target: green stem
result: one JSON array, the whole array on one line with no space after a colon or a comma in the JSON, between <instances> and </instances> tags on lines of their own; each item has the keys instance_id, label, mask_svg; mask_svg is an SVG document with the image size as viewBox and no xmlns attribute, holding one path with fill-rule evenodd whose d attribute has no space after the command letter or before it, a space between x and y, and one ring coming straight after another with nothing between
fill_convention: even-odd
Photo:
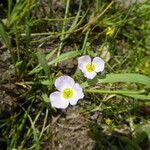
<instances>
[{"instance_id":1,"label":"green stem","mask_svg":"<svg viewBox=\"0 0 150 150\"><path fill-rule=\"evenodd\" d=\"M83 41L82 51L85 56L86 52L86 45L88 37L90 30L87 30L86 35L85 33L84 43Z\"/></svg>"},{"instance_id":2,"label":"green stem","mask_svg":"<svg viewBox=\"0 0 150 150\"><path fill-rule=\"evenodd\" d=\"M60 36L61 43L60 43L57 55L58 58L61 52L62 46L63 48L63 43L65 35L64 34L66 27L67 22L67 18L69 10L70 0L67 0L65 14L63 24L61 38Z\"/></svg>"}]
</instances>

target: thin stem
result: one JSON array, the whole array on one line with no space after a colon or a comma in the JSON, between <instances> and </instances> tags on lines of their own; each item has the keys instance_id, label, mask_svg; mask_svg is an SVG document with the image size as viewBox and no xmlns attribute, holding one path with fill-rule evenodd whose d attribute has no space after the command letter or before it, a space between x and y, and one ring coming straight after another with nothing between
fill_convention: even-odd
<instances>
[{"instance_id":1,"label":"thin stem","mask_svg":"<svg viewBox=\"0 0 150 150\"><path fill-rule=\"evenodd\" d=\"M88 31L86 32L83 44L82 48L83 54L86 54L86 45L88 37L90 30L86 30Z\"/></svg>"},{"instance_id":2,"label":"thin stem","mask_svg":"<svg viewBox=\"0 0 150 150\"><path fill-rule=\"evenodd\" d=\"M61 42L59 46L58 53L57 52L57 56L58 58L61 52L62 46L63 48L63 43L65 35L64 34L66 27L67 22L67 18L69 10L70 0L67 0L65 14L63 24L62 33L60 38Z\"/></svg>"},{"instance_id":3,"label":"thin stem","mask_svg":"<svg viewBox=\"0 0 150 150\"><path fill-rule=\"evenodd\" d=\"M104 15L107 10L111 7L114 2L113 0L101 13L92 19L91 18L91 22L90 20L87 24L84 25L82 33L83 32L84 32L88 30L91 26L92 25L96 23L96 20L97 22L100 18L100 17Z\"/></svg>"}]
</instances>

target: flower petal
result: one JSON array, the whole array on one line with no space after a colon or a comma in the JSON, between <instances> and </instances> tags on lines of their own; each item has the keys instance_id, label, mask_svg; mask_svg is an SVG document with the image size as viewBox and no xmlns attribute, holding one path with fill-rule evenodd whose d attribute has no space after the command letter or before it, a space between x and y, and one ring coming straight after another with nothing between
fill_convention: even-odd
<instances>
[{"instance_id":1,"label":"flower petal","mask_svg":"<svg viewBox=\"0 0 150 150\"><path fill-rule=\"evenodd\" d=\"M69 101L71 105L76 105L79 99L82 99L84 96L83 91L81 87L78 83L76 83L73 88L75 93L75 96L71 99Z\"/></svg>"},{"instance_id":2,"label":"flower petal","mask_svg":"<svg viewBox=\"0 0 150 150\"><path fill-rule=\"evenodd\" d=\"M56 91L56 92L51 93L50 96L50 100L52 107L60 108L64 109L68 107L69 103L69 101L68 100L64 100L61 96L61 92Z\"/></svg>"},{"instance_id":3,"label":"flower petal","mask_svg":"<svg viewBox=\"0 0 150 150\"><path fill-rule=\"evenodd\" d=\"M63 76L59 77L58 79L56 79L55 83L55 87L60 91L62 91L64 87L73 87L73 86L75 83L73 79L69 76Z\"/></svg>"},{"instance_id":4,"label":"flower petal","mask_svg":"<svg viewBox=\"0 0 150 150\"><path fill-rule=\"evenodd\" d=\"M86 71L85 66L86 64L91 63L91 59L90 56L86 55L84 56L82 56L78 58L78 67L81 71L82 69L82 72L85 72Z\"/></svg>"},{"instance_id":5,"label":"flower petal","mask_svg":"<svg viewBox=\"0 0 150 150\"><path fill-rule=\"evenodd\" d=\"M85 75L84 76L89 79L93 79L96 75L98 73L94 72L89 72L91 73L87 72L83 74Z\"/></svg>"},{"instance_id":6,"label":"flower petal","mask_svg":"<svg viewBox=\"0 0 150 150\"><path fill-rule=\"evenodd\" d=\"M95 66L96 68L95 67L95 72L102 72L104 69L105 62L99 57L95 57L92 62Z\"/></svg>"},{"instance_id":7,"label":"flower petal","mask_svg":"<svg viewBox=\"0 0 150 150\"><path fill-rule=\"evenodd\" d=\"M75 92L76 94L77 92L77 97L80 99L82 99L84 96L83 90L79 84L77 83L76 83L73 88Z\"/></svg>"}]
</instances>

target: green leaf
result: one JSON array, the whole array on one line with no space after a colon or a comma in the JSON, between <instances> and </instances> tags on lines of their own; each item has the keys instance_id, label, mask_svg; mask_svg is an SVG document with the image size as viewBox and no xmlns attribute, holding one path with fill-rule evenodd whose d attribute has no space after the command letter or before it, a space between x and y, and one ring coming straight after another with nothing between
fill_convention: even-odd
<instances>
[{"instance_id":1,"label":"green leaf","mask_svg":"<svg viewBox=\"0 0 150 150\"><path fill-rule=\"evenodd\" d=\"M35 149L38 150L40 150L40 144L39 137L39 133L35 125L35 124L37 120L41 114L41 110L36 116L34 120L33 121L31 117L28 112L28 115L27 113L31 126L31 127L33 131L33 137L34 139L33 142L34 140L33 144L35 145ZM26 112L26 111L25 110L25 112Z\"/></svg>"},{"instance_id":2,"label":"green leaf","mask_svg":"<svg viewBox=\"0 0 150 150\"><path fill-rule=\"evenodd\" d=\"M47 103L51 102L50 101L50 100L47 94L43 93L42 96L43 100Z\"/></svg>"},{"instance_id":3,"label":"green leaf","mask_svg":"<svg viewBox=\"0 0 150 150\"><path fill-rule=\"evenodd\" d=\"M149 141L150 139L150 126L148 126L143 129L143 131L147 134Z\"/></svg>"},{"instance_id":4,"label":"green leaf","mask_svg":"<svg viewBox=\"0 0 150 150\"><path fill-rule=\"evenodd\" d=\"M135 99L146 100L150 100L150 93L149 95L137 94L122 94L125 96L131 97Z\"/></svg>"},{"instance_id":5,"label":"green leaf","mask_svg":"<svg viewBox=\"0 0 150 150\"><path fill-rule=\"evenodd\" d=\"M125 90L106 90L92 89L94 90L90 89L87 89L83 91L90 93L104 94L106 93L109 94L121 94L126 95L124 94L129 95L140 94L144 92L145 91L139 91Z\"/></svg>"},{"instance_id":6,"label":"green leaf","mask_svg":"<svg viewBox=\"0 0 150 150\"><path fill-rule=\"evenodd\" d=\"M141 149L134 140L132 140L125 136L121 136L120 139L125 145L125 150L141 150Z\"/></svg>"},{"instance_id":7,"label":"green leaf","mask_svg":"<svg viewBox=\"0 0 150 150\"><path fill-rule=\"evenodd\" d=\"M50 53L46 55L46 58L47 60L51 58L57 50L57 48L55 48L55 49L50 52Z\"/></svg>"},{"instance_id":8,"label":"green leaf","mask_svg":"<svg viewBox=\"0 0 150 150\"><path fill-rule=\"evenodd\" d=\"M5 44L9 51L10 52L13 63L15 66L15 56L12 50L11 43L8 33L6 32L4 27L3 24L0 23L0 42L1 40L3 44ZM15 71L16 73L16 69L15 67Z\"/></svg>"},{"instance_id":9,"label":"green leaf","mask_svg":"<svg viewBox=\"0 0 150 150\"><path fill-rule=\"evenodd\" d=\"M60 56L53 60L48 63L50 66L52 64L61 62L75 57L81 54L80 53L79 51L69 51L71 52L64 53L60 55Z\"/></svg>"},{"instance_id":10,"label":"green leaf","mask_svg":"<svg viewBox=\"0 0 150 150\"><path fill-rule=\"evenodd\" d=\"M47 86L53 83L49 80L42 80L41 83L42 85L46 85Z\"/></svg>"},{"instance_id":11,"label":"green leaf","mask_svg":"<svg viewBox=\"0 0 150 150\"><path fill-rule=\"evenodd\" d=\"M42 69L43 68L39 65L41 64L38 65L28 73L30 75L39 73Z\"/></svg>"},{"instance_id":12,"label":"green leaf","mask_svg":"<svg viewBox=\"0 0 150 150\"><path fill-rule=\"evenodd\" d=\"M26 18L25 26L25 30L26 34L25 38L26 42L26 47L29 48L30 47L31 35L31 30L29 24L29 22Z\"/></svg>"},{"instance_id":13,"label":"green leaf","mask_svg":"<svg viewBox=\"0 0 150 150\"><path fill-rule=\"evenodd\" d=\"M38 73L42 70L42 68L40 64L38 65L28 73L30 75ZM55 49L48 54L46 55L46 59L48 62L48 58L49 59L53 56L57 49L58 48Z\"/></svg>"},{"instance_id":14,"label":"green leaf","mask_svg":"<svg viewBox=\"0 0 150 150\"><path fill-rule=\"evenodd\" d=\"M39 52L37 52L37 55L39 62L44 70L46 75L49 76L50 75L49 72L48 61L46 59L45 55L43 53Z\"/></svg>"},{"instance_id":15,"label":"green leaf","mask_svg":"<svg viewBox=\"0 0 150 150\"><path fill-rule=\"evenodd\" d=\"M31 0L33 1L25 0L20 0L15 3L13 7L12 5L12 1L11 0L7 1L9 2L8 5L9 7L7 21L7 27L10 28L17 25L26 17L27 17L36 5L37 4L37 0Z\"/></svg>"},{"instance_id":16,"label":"green leaf","mask_svg":"<svg viewBox=\"0 0 150 150\"><path fill-rule=\"evenodd\" d=\"M146 85L150 87L150 77L144 75L133 73L122 73L118 74L111 74L105 75L107 76L103 79L100 79L99 76L93 80L89 80L81 84L83 85L80 85L84 88L88 87L94 84L103 83L118 83L116 82L120 83L119 82L131 83L135 83L142 84Z\"/></svg>"},{"instance_id":17,"label":"green leaf","mask_svg":"<svg viewBox=\"0 0 150 150\"><path fill-rule=\"evenodd\" d=\"M131 97L132 98L147 101L145 100L150 100L150 94L148 95L144 95L144 91L145 93L144 89L143 91L139 91L127 90L106 90L92 89L94 90L90 89L85 89L84 91L88 93L104 94L115 94L125 96Z\"/></svg>"},{"instance_id":18,"label":"green leaf","mask_svg":"<svg viewBox=\"0 0 150 150\"><path fill-rule=\"evenodd\" d=\"M46 86L50 89L54 88L53 87L54 81L53 80L53 76L50 76L52 77L48 80L41 80L40 82L41 84Z\"/></svg>"},{"instance_id":19,"label":"green leaf","mask_svg":"<svg viewBox=\"0 0 150 150\"><path fill-rule=\"evenodd\" d=\"M104 79L98 79L98 83L112 83L121 82L134 83L138 83L143 84L149 86L150 86L150 78L147 76L139 74L133 73L122 73L118 74L110 74L106 75L106 78Z\"/></svg>"},{"instance_id":20,"label":"green leaf","mask_svg":"<svg viewBox=\"0 0 150 150\"><path fill-rule=\"evenodd\" d=\"M61 54L58 58L56 58L48 63L46 64L51 65L52 65L52 64L61 62L65 60L73 58L81 54L80 53L79 51L72 51L70 52L65 53ZM39 73L41 70L42 69L40 65L37 66L27 74L31 75L37 73ZM51 57L53 56L57 49L56 49L50 53L46 56L46 60L47 60Z\"/></svg>"},{"instance_id":21,"label":"green leaf","mask_svg":"<svg viewBox=\"0 0 150 150\"><path fill-rule=\"evenodd\" d=\"M4 43L7 47L9 49L11 49L11 45L10 40L7 33L4 28L4 27L0 22L0 42L1 40L3 44Z\"/></svg>"}]
</instances>

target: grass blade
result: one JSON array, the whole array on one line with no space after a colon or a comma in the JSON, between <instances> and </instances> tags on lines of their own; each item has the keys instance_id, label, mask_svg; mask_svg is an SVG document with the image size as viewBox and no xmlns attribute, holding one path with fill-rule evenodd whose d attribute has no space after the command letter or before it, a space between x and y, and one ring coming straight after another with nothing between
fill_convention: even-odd
<instances>
[{"instance_id":1,"label":"grass blade","mask_svg":"<svg viewBox=\"0 0 150 150\"><path fill-rule=\"evenodd\" d=\"M133 73L122 73L118 74L111 74L105 75L107 76L103 79L99 79L99 77L95 78L94 80L90 80L83 83L82 82L82 87L85 88L95 84L102 83L118 83L116 82L120 83L118 82L131 83L135 83L142 84L146 85L150 87L150 77L144 75Z\"/></svg>"},{"instance_id":2,"label":"grass blade","mask_svg":"<svg viewBox=\"0 0 150 150\"><path fill-rule=\"evenodd\" d=\"M48 63L50 65L56 63L62 62L62 61L70 59L80 55L80 51L69 51L71 52L64 53L60 55L60 56Z\"/></svg>"},{"instance_id":3,"label":"grass blade","mask_svg":"<svg viewBox=\"0 0 150 150\"><path fill-rule=\"evenodd\" d=\"M139 74L133 73L121 73L119 74L111 74L107 75L105 79L99 79L98 82L101 83L112 83L121 82L138 83L143 84L149 86L150 86L150 78L147 76Z\"/></svg>"},{"instance_id":4,"label":"grass blade","mask_svg":"<svg viewBox=\"0 0 150 150\"><path fill-rule=\"evenodd\" d=\"M4 28L4 27L0 22L0 42L1 40L3 44L5 44L9 51L10 52L13 63L15 64L15 57L11 47L11 43L8 35Z\"/></svg>"},{"instance_id":5,"label":"grass blade","mask_svg":"<svg viewBox=\"0 0 150 150\"><path fill-rule=\"evenodd\" d=\"M4 27L0 22L0 40L6 45L8 49L11 49L11 45L10 40L8 36L6 31L5 31Z\"/></svg>"},{"instance_id":6,"label":"grass blade","mask_svg":"<svg viewBox=\"0 0 150 150\"><path fill-rule=\"evenodd\" d=\"M32 119L28 113L28 117L31 124L31 127L33 131L34 140L35 144L35 148L36 150L40 150L40 143L39 138L38 131L35 126L35 123ZM38 113L36 117L38 118L41 112L39 112L39 115ZM34 146L34 145L33 144L33 146Z\"/></svg>"},{"instance_id":7,"label":"grass blade","mask_svg":"<svg viewBox=\"0 0 150 150\"><path fill-rule=\"evenodd\" d=\"M103 94L114 94L126 96L136 99L143 100L150 100L150 94L148 95L141 94L145 92L143 91L138 91L124 90L101 90L97 89L91 90L93 89L88 89L84 91L88 93Z\"/></svg>"},{"instance_id":8,"label":"grass blade","mask_svg":"<svg viewBox=\"0 0 150 150\"><path fill-rule=\"evenodd\" d=\"M39 62L44 70L46 75L49 76L49 71L48 62L45 55L43 53L39 52L37 52L37 55Z\"/></svg>"},{"instance_id":9,"label":"grass blade","mask_svg":"<svg viewBox=\"0 0 150 150\"><path fill-rule=\"evenodd\" d=\"M85 92L92 93L103 94L107 93L108 94L124 94L129 95L140 94L144 92L145 91L138 91L124 90L101 90L97 89L91 90L93 89L89 89L85 90Z\"/></svg>"},{"instance_id":10,"label":"grass blade","mask_svg":"<svg viewBox=\"0 0 150 150\"><path fill-rule=\"evenodd\" d=\"M136 95L132 94L122 94L125 96L131 97L135 99L144 100L150 100L150 93L149 95L135 94Z\"/></svg>"}]
</instances>

